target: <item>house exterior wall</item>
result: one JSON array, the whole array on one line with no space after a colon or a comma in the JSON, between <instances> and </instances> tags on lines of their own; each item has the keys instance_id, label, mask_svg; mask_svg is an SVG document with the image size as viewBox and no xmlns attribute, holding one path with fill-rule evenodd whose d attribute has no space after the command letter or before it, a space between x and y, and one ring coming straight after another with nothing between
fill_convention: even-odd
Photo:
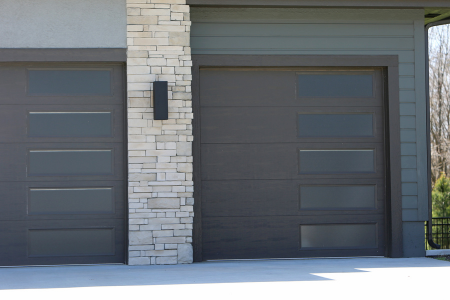
<instances>
[{"instance_id":1,"label":"house exterior wall","mask_svg":"<svg viewBox=\"0 0 450 300\"><path fill-rule=\"evenodd\" d=\"M424 256L423 221L427 219L427 193L425 77L423 9L367 9L217 8L190 8L184 0L3 0L0 4L0 48L127 48L128 167L129 249L128 264L136 265L191 263L192 257L193 203L192 111L191 92L191 45L193 54L344 55L398 55L400 63L400 112L401 129L404 250L405 256ZM152 82L160 80L169 82L169 119L161 121L153 120L152 95ZM191 17L194 21L191 34Z\"/></svg>"},{"instance_id":2,"label":"house exterior wall","mask_svg":"<svg viewBox=\"0 0 450 300\"><path fill-rule=\"evenodd\" d=\"M404 255L409 256L424 256L423 221L427 219L427 200L426 127L424 45L423 9L390 10L386 9L340 9L270 8L191 8L192 27L191 44L193 54L236 54L295 55L398 55L399 63L401 146ZM420 229L420 234L414 233Z\"/></svg>"},{"instance_id":3,"label":"house exterior wall","mask_svg":"<svg viewBox=\"0 0 450 300\"><path fill-rule=\"evenodd\" d=\"M0 5L0 48L126 48L126 25L125 0L79 0L75 1L69 0L41 0L37 1L31 0L1 0Z\"/></svg>"}]
</instances>

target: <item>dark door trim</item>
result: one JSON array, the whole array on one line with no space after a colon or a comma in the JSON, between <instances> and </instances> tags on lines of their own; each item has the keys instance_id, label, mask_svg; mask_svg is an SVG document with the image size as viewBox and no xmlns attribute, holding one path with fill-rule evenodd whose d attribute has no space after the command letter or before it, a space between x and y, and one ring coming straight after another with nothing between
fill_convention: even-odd
<instances>
[{"instance_id":1,"label":"dark door trim","mask_svg":"<svg viewBox=\"0 0 450 300\"><path fill-rule=\"evenodd\" d=\"M195 215L194 220L193 242L194 250L194 262L202 261L202 231L201 208L201 192L200 117L199 93L200 89L199 75L201 67L384 67L385 86L386 127L385 137L386 169L386 256L391 257L403 257L402 226L401 173L400 139L399 82L398 56L392 55L369 56L331 55L288 55L284 56L274 55L193 55L193 66L192 70L193 78L192 87L194 119L193 124L194 140L193 144L194 166L194 197L195 201L194 208Z\"/></svg>"}]
</instances>

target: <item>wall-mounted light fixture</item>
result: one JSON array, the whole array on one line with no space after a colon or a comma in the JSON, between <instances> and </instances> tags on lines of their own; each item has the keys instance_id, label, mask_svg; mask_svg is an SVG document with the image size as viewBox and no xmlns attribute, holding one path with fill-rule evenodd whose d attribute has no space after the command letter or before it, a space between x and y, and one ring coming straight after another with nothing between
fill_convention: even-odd
<instances>
[{"instance_id":1,"label":"wall-mounted light fixture","mask_svg":"<svg viewBox=\"0 0 450 300\"><path fill-rule=\"evenodd\" d=\"M157 81L153 83L153 91L154 113L154 119L157 120L167 120L168 118L168 82L166 81Z\"/></svg>"}]
</instances>

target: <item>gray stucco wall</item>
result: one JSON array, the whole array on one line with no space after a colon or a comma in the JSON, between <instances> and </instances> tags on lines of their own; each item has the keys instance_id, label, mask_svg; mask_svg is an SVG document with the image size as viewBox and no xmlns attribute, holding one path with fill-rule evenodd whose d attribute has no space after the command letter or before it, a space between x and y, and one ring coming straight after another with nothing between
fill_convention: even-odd
<instances>
[{"instance_id":1,"label":"gray stucco wall","mask_svg":"<svg viewBox=\"0 0 450 300\"><path fill-rule=\"evenodd\" d=\"M126 0L16 0L1 0L0 5L0 48L126 48Z\"/></svg>"},{"instance_id":2,"label":"gray stucco wall","mask_svg":"<svg viewBox=\"0 0 450 300\"><path fill-rule=\"evenodd\" d=\"M387 9L324 9L280 8L276 9L260 8L191 8L192 27L191 32L191 40L192 54L228 54L321 55L398 55L399 61L401 144L403 226L404 256L424 256L424 222L427 218L427 180L425 81L424 14L422 9L391 10Z\"/></svg>"}]
</instances>

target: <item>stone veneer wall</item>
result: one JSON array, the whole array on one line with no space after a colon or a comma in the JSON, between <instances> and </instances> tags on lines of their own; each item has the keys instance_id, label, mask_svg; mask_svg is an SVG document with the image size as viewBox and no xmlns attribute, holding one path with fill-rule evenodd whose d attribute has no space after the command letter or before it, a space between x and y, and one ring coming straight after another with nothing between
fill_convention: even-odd
<instances>
[{"instance_id":1,"label":"stone veneer wall","mask_svg":"<svg viewBox=\"0 0 450 300\"><path fill-rule=\"evenodd\" d=\"M193 214L192 143L192 121L191 80L190 31L189 6L185 4L186 0L127 0L127 36L128 128L129 189L128 193L129 205L129 265L136 265L191 263L193 258L192 247ZM152 85L153 81L169 81L169 120L153 120Z\"/></svg>"}]
</instances>

